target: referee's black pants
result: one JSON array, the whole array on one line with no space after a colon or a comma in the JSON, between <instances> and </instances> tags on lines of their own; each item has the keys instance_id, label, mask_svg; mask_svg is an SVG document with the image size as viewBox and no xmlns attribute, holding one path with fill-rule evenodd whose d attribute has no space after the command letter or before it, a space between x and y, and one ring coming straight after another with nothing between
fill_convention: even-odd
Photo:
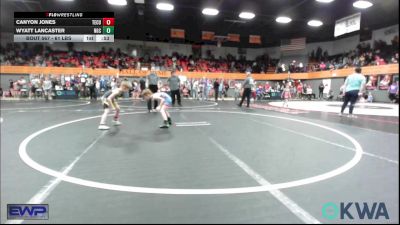
<instances>
[{"instance_id":1,"label":"referee's black pants","mask_svg":"<svg viewBox=\"0 0 400 225\"><path fill-rule=\"evenodd\" d=\"M344 98L344 102L341 109L341 113L343 113L345 109L349 102L350 102L349 110L349 114L353 114L353 110L356 102L358 98L358 96L359 90L354 90L346 92Z\"/></svg>"},{"instance_id":2,"label":"referee's black pants","mask_svg":"<svg viewBox=\"0 0 400 225\"><path fill-rule=\"evenodd\" d=\"M175 104L175 100L177 97L178 105L181 106L181 101L180 90L178 89L176 90L171 90L172 103L173 107Z\"/></svg>"},{"instance_id":3,"label":"referee's black pants","mask_svg":"<svg viewBox=\"0 0 400 225\"><path fill-rule=\"evenodd\" d=\"M245 98L247 98L247 107L249 107L250 103L251 92L251 88L245 88L243 92L241 101L239 105L241 107L243 103Z\"/></svg>"},{"instance_id":4,"label":"referee's black pants","mask_svg":"<svg viewBox=\"0 0 400 225\"><path fill-rule=\"evenodd\" d=\"M90 86L89 85L90 99L94 99L97 100L97 98L96 89L94 85Z\"/></svg>"}]
</instances>

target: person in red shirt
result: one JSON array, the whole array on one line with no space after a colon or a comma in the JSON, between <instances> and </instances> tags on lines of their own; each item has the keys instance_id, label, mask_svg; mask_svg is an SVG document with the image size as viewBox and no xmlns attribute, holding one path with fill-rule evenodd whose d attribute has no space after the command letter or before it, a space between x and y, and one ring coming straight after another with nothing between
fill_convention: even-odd
<instances>
[{"instance_id":1,"label":"person in red shirt","mask_svg":"<svg viewBox=\"0 0 400 225\"><path fill-rule=\"evenodd\" d=\"M266 82L265 85L265 89L264 87L265 91L266 92L270 92L271 84L270 86L269 82Z\"/></svg>"},{"instance_id":2,"label":"person in red shirt","mask_svg":"<svg viewBox=\"0 0 400 225\"><path fill-rule=\"evenodd\" d=\"M298 99L302 98L303 86L301 82L297 85L297 97Z\"/></svg>"}]
</instances>

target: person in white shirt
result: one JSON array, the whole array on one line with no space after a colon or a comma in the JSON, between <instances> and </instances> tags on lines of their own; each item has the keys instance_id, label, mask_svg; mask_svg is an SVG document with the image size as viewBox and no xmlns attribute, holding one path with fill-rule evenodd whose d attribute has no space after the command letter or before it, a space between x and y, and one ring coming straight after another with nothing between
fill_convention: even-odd
<instances>
[{"instance_id":1,"label":"person in white shirt","mask_svg":"<svg viewBox=\"0 0 400 225\"><path fill-rule=\"evenodd\" d=\"M96 79L95 84L95 93L96 91L95 95L97 100L97 97L100 93L100 87L101 89L100 84L100 80L98 79Z\"/></svg>"},{"instance_id":2,"label":"person in white shirt","mask_svg":"<svg viewBox=\"0 0 400 225\"><path fill-rule=\"evenodd\" d=\"M299 69L300 71L298 72L303 72L304 71L303 68L304 66L302 62L300 62L299 65Z\"/></svg>"},{"instance_id":3,"label":"person in white shirt","mask_svg":"<svg viewBox=\"0 0 400 225\"><path fill-rule=\"evenodd\" d=\"M310 85L308 85L306 91L307 96L309 100L311 100L313 92L313 91Z\"/></svg>"},{"instance_id":4,"label":"person in white shirt","mask_svg":"<svg viewBox=\"0 0 400 225\"><path fill-rule=\"evenodd\" d=\"M52 84L50 79L48 78L50 77L46 77L43 83L43 90L46 102L47 101L50 99L51 99L51 92Z\"/></svg>"},{"instance_id":5,"label":"person in white shirt","mask_svg":"<svg viewBox=\"0 0 400 225\"><path fill-rule=\"evenodd\" d=\"M368 95L367 102L372 103L373 101L373 96L371 92L369 92Z\"/></svg>"},{"instance_id":6,"label":"person in white shirt","mask_svg":"<svg viewBox=\"0 0 400 225\"><path fill-rule=\"evenodd\" d=\"M199 81L196 79L193 83L192 91L191 95L192 93L192 98L195 99L199 100L197 99L199 99L199 95L198 95L200 91L199 85Z\"/></svg>"},{"instance_id":7,"label":"person in white shirt","mask_svg":"<svg viewBox=\"0 0 400 225\"><path fill-rule=\"evenodd\" d=\"M24 77L22 77L18 80L17 80L16 84L17 88L17 93L16 95L18 98L22 95L28 94L29 91L28 90L27 82Z\"/></svg>"},{"instance_id":8,"label":"person in white shirt","mask_svg":"<svg viewBox=\"0 0 400 225\"><path fill-rule=\"evenodd\" d=\"M35 76L31 81L31 89L29 94L29 98L36 98L36 91L39 87L40 80Z\"/></svg>"},{"instance_id":9,"label":"person in white shirt","mask_svg":"<svg viewBox=\"0 0 400 225\"><path fill-rule=\"evenodd\" d=\"M112 91L113 90L117 88L117 82L115 78L112 78L110 85Z\"/></svg>"},{"instance_id":10,"label":"person in white shirt","mask_svg":"<svg viewBox=\"0 0 400 225\"><path fill-rule=\"evenodd\" d=\"M236 102L240 96L240 92L242 88L242 84L239 82L237 82L235 83L234 96Z\"/></svg>"}]
</instances>

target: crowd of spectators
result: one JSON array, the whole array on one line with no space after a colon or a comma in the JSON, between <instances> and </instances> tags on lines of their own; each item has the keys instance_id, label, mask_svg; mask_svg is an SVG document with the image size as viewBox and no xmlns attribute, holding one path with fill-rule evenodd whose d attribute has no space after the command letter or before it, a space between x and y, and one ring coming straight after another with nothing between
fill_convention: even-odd
<instances>
[{"instance_id":1,"label":"crowd of spectators","mask_svg":"<svg viewBox=\"0 0 400 225\"><path fill-rule=\"evenodd\" d=\"M137 69L140 70L144 67L159 71L176 70L183 72L217 72L242 73L248 71L255 73L266 73L269 67L275 67L278 60L270 58L267 54L257 57L254 61L250 61L243 57L237 59L233 56L229 54L224 58L222 57L216 58L211 54L207 54L207 58L196 58L191 55L187 56L174 52L172 55L156 56L151 57L147 55L140 57L134 57L127 54L118 49L115 50L111 48L107 50L104 48L98 52L78 51L74 50L73 46L69 46L69 51L59 51L53 50L48 46L44 48L43 45L36 45L30 49L26 43L21 45L17 43L10 43L0 49L0 61L1 65L31 66L50 67L76 67L97 68Z\"/></svg>"},{"instance_id":2,"label":"crowd of spectators","mask_svg":"<svg viewBox=\"0 0 400 225\"><path fill-rule=\"evenodd\" d=\"M283 63L279 65L276 69L276 73L288 73L286 72L295 73L303 73L308 71L306 66L301 62L296 62L298 61L294 60L289 64L287 65Z\"/></svg>"},{"instance_id":3,"label":"crowd of spectators","mask_svg":"<svg viewBox=\"0 0 400 225\"><path fill-rule=\"evenodd\" d=\"M312 51L309 57L309 62L306 66L301 62L297 62L294 59L290 64L280 63L276 69L276 73L298 72L306 72L323 71L353 67L358 67L378 65L395 64L399 64L398 36L395 36L392 41L391 45L389 45L384 41L374 41L372 48L369 42L365 42L361 43L353 50L343 54L333 55L330 56L327 51L323 51L321 47L317 47L316 51Z\"/></svg>"},{"instance_id":4,"label":"crowd of spectators","mask_svg":"<svg viewBox=\"0 0 400 225\"><path fill-rule=\"evenodd\" d=\"M146 68L155 71L175 70L181 72L208 72L212 73L225 72L231 72L242 73L246 72L259 73L266 73L271 68L276 68L277 73L296 72L319 71L361 66L376 65L383 65L391 63L398 63L398 36L396 36L390 45L383 41L375 41L372 48L369 43L360 43L356 49L344 54L331 56L320 48L310 54L310 62L307 66L300 62L293 61L287 65L283 64L277 66L278 60L272 59L266 54L259 56L253 61L249 61L242 57L238 59L229 54L224 58L215 58L209 51L203 59L190 56L185 56L175 52L171 56L137 57L130 56L120 50L102 48L99 52L75 51L72 44L68 45L68 51L56 51L42 45L35 45L29 49L27 44L10 43L0 49L0 65L38 66L43 67L76 67L99 68L138 69ZM117 86L118 79L111 77L94 78L84 74L77 75L44 77L33 75L29 80L24 82L24 79L10 80L10 92L3 92L11 96L21 96L21 90L25 90L31 97L36 96L36 90L43 90L43 83L48 78L51 82L52 90L73 90L81 97L92 96L95 89L97 95L107 90ZM227 87L225 94L229 88L235 89L236 94L238 84L233 81L192 79L182 84L181 90L184 96L192 96L191 93L196 92L203 95L212 95L214 82L223 82L222 86ZM262 99L274 92L281 92L285 85L277 83L271 86L268 82L264 84L259 84L254 88L255 98ZM297 83L291 86L292 96L315 97L311 87ZM143 77L139 80L133 80L133 94L138 95L143 84ZM160 88L169 89L165 84L159 84ZM207 90L207 93L200 93Z\"/></svg>"},{"instance_id":5,"label":"crowd of spectators","mask_svg":"<svg viewBox=\"0 0 400 225\"><path fill-rule=\"evenodd\" d=\"M112 77L107 79L103 78L98 78L91 76L82 73L75 76L66 76L62 75L54 76L45 76L32 74L28 77L22 76L17 79L10 79L8 89L3 92L4 97L30 97L28 98L44 97L45 91L46 89L51 91L51 93L54 97L56 91L74 91L78 97L97 97L90 91L95 88L99 90L98 94L100 94L100 89L102 93L103 92L113 88L117 87L117 79Z\"/></svg>"},{"instance_id":6,"label":"crowd of spectators","mask_svg":"<svg viewBox=\"0 0 400 225\"><path fill-rule=\"evenodd\" d=\"M283 63L278 65L279 60L270 58L268 54L261 55L251 62L244 57L237 58L229 54L225 57L214 57L209 51L204 58L197 58L191 55L187 56L175 52L171 55L134 57L127 54L118 49L115 50L111 48L107 50L104 48L97 52L79 51L74 50L73 45L68 46L69 51L58 51L42 45L36 45L31 48L25 43L21 45L17 43L10 43L0 49L0 61L1 65L35 66L48 67L76 67L99 68L138 69L147 68L158 71L176 70L181 72L242 73L246 72L259 73L275 72L279 73L294 72L320 71L360 66L377 65L382 65L399 62L398 56L398 36L394 36L391 46L383 41L374 41L373 47L368 43L360 43L357 48L344 54L334 55L330 55L319 47L311 52L308 65L294 60L286 65Z\"/></svg>"},{"instance_id":7,"label":"crowd of spectators","mask_svg":"<svg viewBox=\"0 0 400 225\"><path fill-rule=\"evenodd\" d=\"M351 67L358 67L378 65L395 64L399 63L399 43L398 36L395 36L392 41L391 45L388 45L385 41L379 40L374 42L372 48L370 42L365 42L361 43L353 50L346 53L337 55L329 56L327 52L322 53L322 49L318 48L316 52L313 51L310 56L310 62L309 70L314 71L320 71L336 69L341 69Z\"/></svg>"}]
</instances>

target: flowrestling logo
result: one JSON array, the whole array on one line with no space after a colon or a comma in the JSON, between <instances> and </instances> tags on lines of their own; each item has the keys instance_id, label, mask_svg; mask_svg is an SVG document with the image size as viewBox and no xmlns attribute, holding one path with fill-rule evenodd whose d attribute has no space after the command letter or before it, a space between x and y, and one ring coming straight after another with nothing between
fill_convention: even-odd
<instances>
[{"instance_id":1,"label":"flowrestling logo","mask_svg":"<svg viewBox=\"0 0 400 225\"><path fill-rule=\"evenodd\" d=\"M342 202L338 204L331 202L327 202L329 203L324 204L322 208L322 216L329 220L333 220L338 219L343 220L347 219L351 220L355 219L368 220L374 220L383 219L390 220L389 215L385 203L381 202L374 202L371 204L364 202L361 203L357 202Z\"/></svg>"},{"instance_id":2,"label":"flowrestling logo","mask_svg":"<svg viewBox=\"0 0 400 225\"><path fill-rule=\"evenodd\" d=\"M48 220L49 218L49 208L47 204L8 204L7 207L7 219L10 220Z\"/></svg>"}]
</instances>

